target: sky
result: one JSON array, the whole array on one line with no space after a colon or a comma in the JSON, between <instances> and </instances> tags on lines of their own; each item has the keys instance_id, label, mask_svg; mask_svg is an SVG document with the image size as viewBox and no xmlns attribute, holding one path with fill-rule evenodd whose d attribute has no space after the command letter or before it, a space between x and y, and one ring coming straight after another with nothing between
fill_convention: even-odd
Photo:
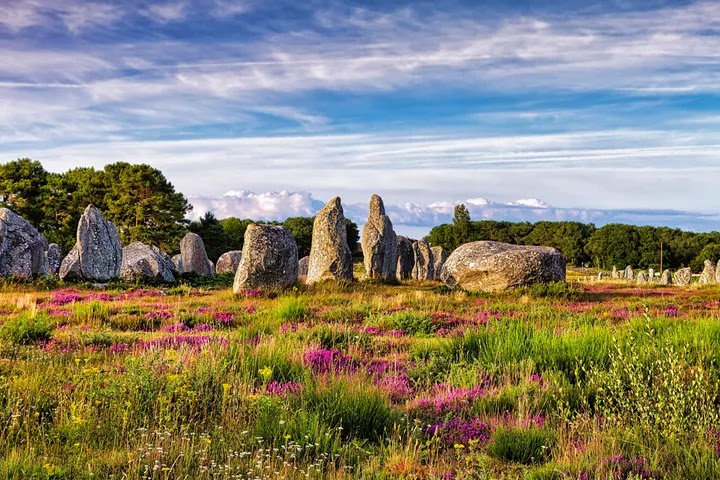
<instances>
[{"instance_id":1,"label":"sky","mask_svg":"<svg viewBox=\"0 0 720 480\"><path fill-rule=\"evenodd\" d=\"M666 225L702 231L720 228L720 1L451 1L334 1L188 0L162 1L0 0L0 162L29 156L53 171L125 161L156 166L194 204L193 219L210 209L218 215L281 220L289 216L314 214L326 200L339 194L349 217L362 223L371 193L381 194L398 232L421 235L434 225L450 220L455 203L467 203L473 219L530 220L570 220Z\"/></svg>"}]
</instances>

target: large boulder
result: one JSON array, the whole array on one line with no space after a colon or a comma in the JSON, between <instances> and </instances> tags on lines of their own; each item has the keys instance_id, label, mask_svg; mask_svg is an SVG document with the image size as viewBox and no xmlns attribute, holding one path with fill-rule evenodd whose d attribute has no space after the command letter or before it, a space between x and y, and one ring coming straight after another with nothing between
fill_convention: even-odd
<instances>
[{"instance_id":1,"label":"large boulder","mask_svg":"<svg viewBox=\"0 0 720 480\"><path fill-rule=\"evenodd\" d=\"M48 273L53 275L57 275L59 271L60 265L63 259L61 247L57 243L52 243L48 246L47 253L48 269Z\"/></svg>"},{"instance_id":2,"label":"large boulder","mask_svg":"<svg viewBox=\"0 0 720 480\"><path fill-rule=\"evenodd\" d=\"M250 224L245 233L241 261L236 273L233 288L234 292L238 293L246 289L279 290L293 286L298 280L298 251L296 243L289 231L282 227L277 226Z\"/></svg>"},{"instance_id":3,"label":"large boulder","mask_svg":"<svg viewBox=\"0 0 720 480\"><path fill-rule=\"evenodd\" d=\"M46 275L48 271L48 263L46 253L48 242L32 225L23 218L6 208L0 208L0 276L7 276L11 275L28 278L34 275Z\"/></svg>"},{"instance_id":4,"label":"large boulder","mask_svg":"<svg viewBox=\"0 0 720 480\"><path fill-rule=\"evenodd\" d=\"M489 241L478 241L465 244L455 250L448 258L441 273L441 280L451 288L459 287L471 291L500 291L513 287L555 281L565 281L565 259L559 250L550 247L534 246L521 246Z\"/></svg>"},{"instance_id":5,"label":"large boulder","mask_svg":"<svg viewBox=\"0 0 720 480\"><path fill-rule=\"evenodd\" d=\"M301 276L306 277L308 273L309 257L310 256L305 256L298 261L298 275Z\"/></svg>"},{"instance_id":6,"label":"large boulder","mask_svg":"<svg viewBox=\"0 0 720 480\"><path fill-rule=\"evenodd\" d=\"M692 277L692 273L691 268L687 267L686 268L682 268L676 271L673 278L673 284L680 286L684 286L689 284Z\"/></svg>"},{"instance_id":7,"label":"large boulder","mask_svg":"<svg viewBox=\"0 0 720 480\"><path fill-rule=\"evenodd\" d=\"M60 279L66 279L75 278L99 282L106 282L119 276L122 259L122 249L117 229L113 223L105 219L101 212L94 205L88 205L78 223L76 244L68 255L63 261L60 268Z\"/></svg>"},{"instance_id":8,"label":"large boulder","mask_svg":"<svg viewBox=\"0 0 720 480\"><path fill-rule=\"evenodd\" d=\"M200 276L212 275L214 271L212 262L208 259L203 240L199 235L189 232L183 238L180 243L181 257L181 263L182 273L193 273Z\"/></svg>"},{"instance_id":9,"label":"large boulder","mask_svg":"<svg viewBox=\"0 0 720 480\"><path fill-rule=\"evenodd\" d=\"M351 252L347 242L345 220L340 197L335 197L329 201L317 215L314 221L313 227L311 251L309 257L308 272L306 283L311 284L325 280L339 280L352 281L353 277Z\"/></svg>"},{"instance_id":10,"label":"large boulder","mask_svg":"<svg viewBox=\"0 0 720 480\"><path fill-rule=\"evenodd\" d=\"M147 283L171 283L176 280L172 272L172 262L168 260L158 248L144 244L141 242L134 242L123 248L122 260L120 272L120 277L126 281L141 281Z\"/></svg>"},{"instance_id":11,"label":"large boulder","mask_svg":"<svg viewBox=\"0 0 720 480\"><path fill-rule=\"evenodd\" d=\"M368 218L363 228L361 238L361 245L363 253L366 273L366 278L388 280L396 279L397 255L397 238L391 221L385 213L384 205L380 196L373 195L370 201Z\"/></svg>"},{"instance_id":12,"label":"large boulder","mask_svg":"<svg viewBox=\"0 0 720 480\"><path fill-rule=\"evenodd\" d=\"M704 268L699 280L700 284L712 284L716 283L716 274L715 267L714 263L709 260L704 260Z\"/></svg>"},{"instance_id":13,"label":"large boulder","mask_svg":"<svg viewBox=\"0 0 720 480\"><path fill-rule=\"evenodd\" d=\"M407 238L403 236L397 236L397 260L396 277L401 280L412 278L412 273L415 262L414 250L412 242Z\"/></svg>"},{"instance_id":14,"label":"large boulder","mask_svg":"<svg viewBox=\"0 0 720 480\"><path fill-rule=\"evenodd\" d=\"M233 250L222 254L218 259L216 263L216 274L236 273L241 260L242 252L241 250Z\"/></svg>"},{"instance_id":15,"label":"large boulder","mask_svg":"<svg viewBox=\"0 0 720 480\"><path fill-rule=\"evenodd\" d=\"M433 254L430 246L423 238L413 244L414 260L414 266L412 272L412 278L419 281L432 280L435 278Z\"/></svg>"},{"instance_id":16,"label":"large boulder","mask_svg":"<svg viewBox=\"0 0 720 480\"><path fill-rule=\"evenodd\" d=\"M440 246L431 247L433 262L434 278L439 280L442 268L448 257L447 252Z\"/></svg>"}]
</instances>

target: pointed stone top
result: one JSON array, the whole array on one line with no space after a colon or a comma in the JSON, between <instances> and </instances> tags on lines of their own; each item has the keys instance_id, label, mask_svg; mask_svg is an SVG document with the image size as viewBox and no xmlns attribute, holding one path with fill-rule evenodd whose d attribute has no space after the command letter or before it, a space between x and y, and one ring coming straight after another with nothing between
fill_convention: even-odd
<instances>
[{"instance_id":1,"label":"pointed stone top","mask_svg":"<svg viewBox=\"0 0 720 480\"><path fill-rule=\"evenodd\" d=\"M385 210L383 201L381 197L377 194L373 194L370 200L369 209L369 217L380 216L385 215Z\"/></svg>"}]
</instances>

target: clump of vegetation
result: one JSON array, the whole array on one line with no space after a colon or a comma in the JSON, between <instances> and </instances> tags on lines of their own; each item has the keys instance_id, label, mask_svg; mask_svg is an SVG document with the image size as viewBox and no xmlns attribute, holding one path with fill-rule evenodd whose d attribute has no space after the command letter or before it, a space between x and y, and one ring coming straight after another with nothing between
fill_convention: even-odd
<instances>
[{"instance_id":1,"label":"clump of vegetation","mask_svg":"<svg viewBox=\"0 0 720 480\"><path fill-rule=\"evenodd\" d=\"M488 446L488 454L494 458L510 462L515 462L527 465L544 463L550 459L552 449L554 442L554 438L552 434L540 428L533 428L525 429L516 427L512 428L500 427L493 435L492 441Z\"/></svg>"},{"instance_id":2,"label":"clump of vegetation","mask_svg":"<svg viewBox=\"0 0 720 480\"><path fill-rule=\"evenodd\" d=\"M19 345L27 345L49 340L55 325L45 314L33 315L29 313L25 313L5 321L0 327L0 337L6 340Z\"/></svg>"}]
</instances>

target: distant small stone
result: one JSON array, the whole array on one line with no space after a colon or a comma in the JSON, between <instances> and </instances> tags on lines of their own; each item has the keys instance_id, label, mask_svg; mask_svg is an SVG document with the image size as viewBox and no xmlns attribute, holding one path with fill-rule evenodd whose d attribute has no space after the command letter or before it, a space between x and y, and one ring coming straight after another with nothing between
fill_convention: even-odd
<instances>
[{"instance_id":1,"label":"distant small stone","mask_svg":"<svg viewBox=\"0 0 720 480\"><path fill-rule=\"evenodd\" d=\"M619 277L618 271L616 267L617 266L613 266L611 274L611 278L616 279L620 278Z\"/></svg>"},{"instance_id":2,"label":"distant small stone","mask_svg":"<svg viewBox=\"0 0 720 480\"><path fill-rule=\"evenodd\" d=\"M241 261L236 272L233 289L236 294L246 289L281 290L292 286L298 281L298 252L296 242L288 230L278 226L250 224L245 233Z\"/></svg>"},{"instance_id":3,"label":"distant small stone","mask_svg":"<svg viewBox=\"0 0 720 480\"><path fill-rule=\"evenodd\" d=\"M298 272L299 276L307 276L308 272L309 256L305 256L298 261Z\"/></svg>"},{"instance_id":4,"label":"distant small stone","mask_svg":"<svg viewBox=\"0 0 720 480\"><path fill-rule=\"evenodd\" d=\"M435 278L434 271L434 261L431 248L427 242L421 239L413 244L414 257L415 259L414 266L412 272L412 278L419 281L432 280Z\"/></svg>"},{"instance_id":5,"label":"distant small stone","mask_svg":"<svg viewBox=\"0 0 720 480\"><path fill-rule=\"evenodd\" d=\"M182 262L182 256L181 254L177 254L173 256L172 256L171 260L173 264L174 268L174 273L183 273Z\"/></svg>"},{"instance_id":6,"label":"distant small stone","mask_svg":"<svg viewBox=\"0 0 720 480\"><path fill-rule=\"evenodd\" d=\"M649 267L648 274L648 281L653 283L655 274L654 269L650 268Z\"/></svg>"},{"instance_id":7,"label":"distant small stone","mask_svg":"<svg viewBox=\"0 0 720 480\"><path fill-rule=\"evenodd\" d=\"M647 283L648 280L647 279L646 273L643 271L642 271L638 273L636 281L637 284L642 284Z\"/></svg>"},{"instance_id":8,"label":"distant small stone","mask_svg":"<svg viewBox=\"0 0 720 480\"><path fill-rule=\"evenodd\" d=\"M703 271L700 276L699 282L702 284L712 284L716 282L716 272L714 264L709 260L704 260L704 267Z\"/></svg>"},{"instance_id":9,"label":"distant small stone","mask_svg":"<svg viewBox=\"0 0 720 480\"><path fill-rule=\"evenodd\" d=\"M240 263L242 254L242 250L234 250L223 253L218 259L216 265L216 274L223 274L230 273L235 274Z\"/></svg>"},{"instance_id":10,"label":"distant small stone","mask_svg":"<svg viewBox=\"0 0 720 480\"><path fill-rule=\"evenodd\" d=\"M673 284L680 286L684 286L689 284L692 277L692 273L691 268L687 267L686 268L682 268L676 271L673 278Z\"/></svg>"},{"instance_id":11,"label":"distant small stone","mask_svg":"<svg viewBox=\"0 0 720 480\"><path fill-rule=\"evenodd\" d=\"M48 269L49 274L57 275L59 271L60 265L62 261L62 252L60 247L57 243L53 243L48 246L47 255Z\"/></svg>"},{"instance_id":12,"label":"distant small stone","mask_svg":"<svg viewBox=\"0 0 720 480\"><path fill-rule=\"evenodd\" d=\"M603 273L601 270L599 273L598 271L597 279L598 281L602 281L603 279Z\"/></svg>"},{"instance_id":13,"label":"distant small stone","mask_svg":"<svg viewBox=\"0 0 720 480\"><path fill-rule=\"evenodd\" d=\"M158 283L173 283L175 280L172 270L171 262L162 253L158 248L147 245L140 242L134 242L123 248L123 254L120 272L120 277L126 281L140 281L151 284Z\"/></svg>"},{"instance_id":14,"label":"distant small stone","mask_svg":"<svg viewBox=\"0 0 720 480\"><path fill-rule=\"evenodd\" d=\"M180 243L182 273L193 273L202 276L212 275L214 272L212 262L208 259L203 240L199 235L189 232L183 238Z\"/></svg>"},{"instance_id":15,"label":"distant small stone","mask_svg":"<svg viewBox=\"0 0 720 480\"><path fill-rule=\"evenodd\" d=\"M398 279L403 280L412 278L412 273L415 262L415 259L412 242L407 238L403 236L397 236L397 262L396 275Z\"/></svg>"},{"instance_id":16,"label":"distant small stone","mask_svg":"<svg viewBox=\"0 0 720 480\"><path fill-rule=\"evenodd\" d=\"M625 270L625 273L624 278L631 281L635 279L634 277L634 273L632 267L628 265Z\"/></svg>"},{"instance_id":17,"label":"distant small stone","mask_svg":"<svg viewBox=\"0 0 720 480\"><path fill-rule=\"evenodd\" d=\"M68 253L62 261L59 270L59 278L63 280L82 280L82 274L80 266L79 249L79 245L76 243L72 249Z\"/></svg>"},{"instance_id":18,"label":"distant small stone","mask_svg":"<svg viewBox=\"0 0 720 480\"><path fill-rule=\"evenodd\" d=\"M448 257L447 252L440 246L435 246L431 248L433 259L434 280L435 279L439 280L441 274L442 268Z\"/></svg>"},{"instance_id":19,"label":"distant small stone","mask_svg":"<svg viewBox=\"0 0 720 480\"><path fill-rule=\"evenodd\" d=\"M672 277L670 271L667 269L662 272L660 279L660 284L663 285L670 285L674 282L672 282Z\"/></svg>"}]
</instances>

